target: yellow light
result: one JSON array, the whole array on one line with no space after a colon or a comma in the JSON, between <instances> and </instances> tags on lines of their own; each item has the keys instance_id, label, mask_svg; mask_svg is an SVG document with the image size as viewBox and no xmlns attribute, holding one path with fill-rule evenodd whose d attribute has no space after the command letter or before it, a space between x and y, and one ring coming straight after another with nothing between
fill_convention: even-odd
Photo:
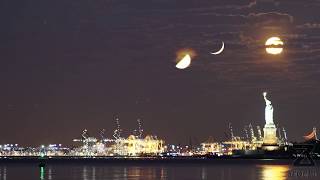
<instances>
[{"instance_id":1,"label":"yellow light","mask_svg":"<svg viewBox=\"0 0 320 180\"><path fill-rule=\"evenodd\" d=\"M184 69L190 66L191 62L191 58L190 55L186 54L188 55L185 55L183 59L179 61L176 65L176 68L180 69Z\"/></svg>"},{"instance_id":2,"label":"yellow light","mask_svg":"<svg viewBox=\"0 0 320 180\"><path fill-rule=\"evenodd\" d=\"M272 37L268 39L265 44L266 46L275 45L284 45L284 44L280 38L278 37Z\"/></svg>"},{"instance_id":3,"label":"yellow light","mask_svg":"<svg viewBox=\"0 0 320 180\"><path fill-rule=\"evenodd\" d=\"M273 55L281 54L283 50L283 48L266 48L266 52Z\"/></svg>"},{"instance_id":4,"label":"yellow light","mask_svg":"<svg viewBox=\"0 0 320 180\"><path fill-rule=\"evenodd\" d=\"M266 48L266 52L273 55L281 54L283 50L283 47L282 47L284 44L282 40L278 37L272 37L268 39L265 44Z\"/></svg>"},{"instance_id":5,"label":"yellow light","mask_svg":"<svg viewBox=\"0 0 320 180\"><path fill-rule=\"evenodd\" d=\"M196 52L192 49L179 49L181 50L177 51L176 55L176 59L177 65L176 63L176 68L180 69L184 69L189 67L191 64L192 59L196 56Z\"/></svg>"},{"instance_id":6,"label":"yellow light","mask_svg":"<svg viewBox=\"0 0 320 180\"><path fill-rule=\"evenodd\" d=\"M285 165L262 165L261 168L262 168L261 179L264 180L286 180L287 178L287 174L289 170L289 166Z\"/></svg>"}]
</instances>

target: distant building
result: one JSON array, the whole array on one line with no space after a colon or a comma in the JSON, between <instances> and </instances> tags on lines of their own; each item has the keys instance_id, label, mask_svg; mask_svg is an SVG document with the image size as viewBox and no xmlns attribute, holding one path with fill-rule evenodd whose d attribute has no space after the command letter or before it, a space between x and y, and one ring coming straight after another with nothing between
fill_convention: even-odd
<instances>
[{"instance_id":1,"label":"distant building","mask_svg":"<svg viewBox=\"0 0 320 180\"><path fill-rule=\"evenodd\" d=\"M152 136L148 135L143 139L133 135L130 135L127 139L121 138L116 140L114 145L111 148L114 155L127 156L151 155L157 155L164 152L164 146L163 148L164 141L160 139L159 140L156 136Z\"/></svg>"},{"instance_id":2,"label":"distant building","mask_svg":"<svg viewBox=\"0 0 320 180\"><path fill-rule=\"evenodd\" d=\"M202 143L201 142L201 146L202 154L221 154L222 150L222 148L221 143L215 142L213 138L211 137L209 137L208 140Z\"/></svg>"}]
</instances>

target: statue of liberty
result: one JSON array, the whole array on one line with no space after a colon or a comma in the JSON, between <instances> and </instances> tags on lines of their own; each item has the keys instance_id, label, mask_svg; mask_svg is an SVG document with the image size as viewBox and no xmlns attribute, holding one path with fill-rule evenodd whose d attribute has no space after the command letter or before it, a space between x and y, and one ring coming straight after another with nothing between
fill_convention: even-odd
<instances>
[{"instance_id":1,"label":"statue of liberty","mask_svg":"<svg viewBox=\"0 0 320 180\"><path fill-rule=\"evenodd\" d=\"M266 105L265 110L265 118L266 124L270 125L274 125L273 118L273 107L270 100L268 100L266 96L267 96L267 92L264 92L263 94Z\"/></svg>"},{"instance_id":2,"label":"statue of liberty","mask_svg":"<svg viewBox=\"0 0 320 180\"><path fill-rule=\"evenodd\" d=\"M279 148L278 144L278 140L276 132L277 129L274 123L273 118L273 107L271 102L268 98L267 100L267 92L264 92L263 94L266 105L265 110L265 119L266 123L263 130L264 130L264 135L262 148L265 150L270 151L275 150Z\"/></svg>"}]
</instances>

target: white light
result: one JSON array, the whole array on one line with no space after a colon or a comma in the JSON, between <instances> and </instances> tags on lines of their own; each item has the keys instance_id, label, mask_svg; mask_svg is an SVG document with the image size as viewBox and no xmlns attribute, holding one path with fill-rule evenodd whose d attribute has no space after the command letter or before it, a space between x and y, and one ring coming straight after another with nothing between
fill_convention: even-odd
<instances>
[{"instance_id":1,"label":"white light","mask_svg":"<svg viewBox=\"0 0 320 180\"><path fill-rule=\"evenodd\" d=\"M176 68L180 69L184 69L188 67L189 67L189 66L191 63L191 59L190 55L186 54L188 55L184 55L186 56L176 64Z\"/></svg>"}]
</instances>

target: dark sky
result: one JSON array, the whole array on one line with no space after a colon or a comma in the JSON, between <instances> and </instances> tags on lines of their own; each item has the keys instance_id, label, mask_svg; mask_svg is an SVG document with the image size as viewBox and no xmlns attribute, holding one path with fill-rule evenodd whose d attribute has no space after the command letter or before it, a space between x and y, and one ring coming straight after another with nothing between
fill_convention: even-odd
<instances>
[{"instance_id":1,"label":"dark sky","mask_svg":"<svg viewBox=\"0 0 320 180\"><path fill-rule=\"evenodd\" d=\"M267 89L275 109L275 122L287 128L288 135L291 140L298 140L315 126L319 127L320 111L320 0L200 0L41 0L25 1L3 0L0 3L0 128L0 143L17 143L25 145L34 145L52 143L71 144L72 139L78 137L83 129L87 128L91 134L97 136L100 129L105 128L110 137L115 126L114 117L118 116L126 136L136 128L136 119L141 117L146 134L155 134L163 138L169 143L187 143L190 137L199 142L206 140L209 135L218 140L224 139L229 122L233 123L235 133L240 134L245 124L264 125L264 101L261 93ZM181 71L175 68L176 52L185 48L191 48L197 53L190 68ZM267 38L273 36L279 36L285 43L284 53L278 56L272 56L265 53L264 44ZM222 40L226 43L225 51L219 56L210 55L209 52L220 48Z\"/></svg>"}]
</instances>

